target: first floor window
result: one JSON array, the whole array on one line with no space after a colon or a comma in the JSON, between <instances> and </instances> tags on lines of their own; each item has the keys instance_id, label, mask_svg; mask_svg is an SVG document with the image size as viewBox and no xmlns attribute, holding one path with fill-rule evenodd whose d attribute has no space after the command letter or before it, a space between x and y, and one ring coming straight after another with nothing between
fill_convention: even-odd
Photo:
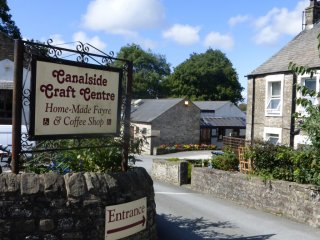
<instances>
[{"instance_id":1,"label":"first floor window","mask_svg":"<svg viewBox=\"0 0 320 240\"><path fill-rule=\"evenodd\" d=\"M305 78L303 79L302 80L302 84L307 88L312 91L313 91L317 92L317 83L316 78ZM316 104L316 97L306 96L303 97L311 101L313 103L311 104Z\"/></svg>"},{"instance_id":2,"label":"first floor window","mask_svg":"<svg viewBox=\"0 0 320 240\"><path fill-rule=\"evenodd\" d=\"M280 115L281 101L281 81L271 81L273 82L268 82L268 90L267 88L268 93L267 96L268 96L267 100L267 104L266 108L267 114L272 115Z\"/></svg>"}]
</instances>

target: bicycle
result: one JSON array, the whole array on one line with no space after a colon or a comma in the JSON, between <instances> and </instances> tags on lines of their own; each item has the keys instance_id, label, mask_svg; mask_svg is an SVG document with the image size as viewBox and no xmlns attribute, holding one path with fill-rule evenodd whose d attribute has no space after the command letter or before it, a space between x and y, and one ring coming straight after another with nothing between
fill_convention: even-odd
<instances>
[{"instance_id":1,"label":"bicycle","mask_svg":"<svg viewBox=\"0 0 320 240\"><path fill-rule=\"evenodd\" d=\"M3 171L2 168L5 167L10 169L11 171L11 162L12 156L11 151L9 146L4 147L3 145L0 145L0 175ZM3 167L2 164L2 163L5 163Z\"/></svg>"}]
</instances>

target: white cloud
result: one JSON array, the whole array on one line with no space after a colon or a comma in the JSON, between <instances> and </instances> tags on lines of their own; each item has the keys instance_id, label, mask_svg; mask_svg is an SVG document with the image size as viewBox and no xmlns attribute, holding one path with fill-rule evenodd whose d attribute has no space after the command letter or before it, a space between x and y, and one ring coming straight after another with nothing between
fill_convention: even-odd
<instances>
[{"instance_id":1,"label":"white cloud","mask_svg":"<svg viewBox=\"0 0 320 240\"><path fill-rule=\"evenodd\" d=\"M84 26L89 29L99 31L104 31L115 34L136 35L136 31L142 29L149 29L158 26L164 18L164 10L160 0L132 0L128 2L127 0L93 0L88 6L87 11L82 18Z\"/></svg>"},{"instance_id":2,"label":"white cloud","mask_svg":"<svg viewBox=\"0 0 320 240\"><path fill-rule=\"evenodd\" d=\"M141 46L145 49L152 49L156 48L157 44L155 41L148 39L141 39L137 42L139 42Z\"/></svg>"},{"instance_id":3,"label":"white cloud","mask_svg":"<svg viewBox=\"0 0 320 240\"><path fill-rule=\"evenodd\" d=\"M205 47L210 48L208 47L215 48L220 48L225 50L229 50L233 48L234 44L233 38L229 35L224 35L217 32L212 32L208 34L205 39L204 42Z\"/></svg>"},{"instance_id":4,"label":"white cloud","mask_svg":"<svg viewBox=\"0 0 320 240\"><path fill-rule=\"evenodd\" d=\"M228 22L231 27L232 25L232 27L240 23L247 22L245 21L249 20L249 16L247 15L237 15L239 16L231 17Z\"/></svg>"},{"instance_id":5,"label":"white cloud","mask_svg":"<svg viewBox=\"0 0 320 240\"><path fill-rule=\"evenodd\" d=\"M199 35L200 27L195 27L188 25L175 24L169 29L163 32L163 37L167 39L170 39L180 44L185 45L190 45L199 42L200 38Z\"/></svg>"},{"instance_id":6,"label":"white cloud","mask_svg":"<svg viewBox=\"0 0 320 240\"><path fill-rule=\"evenodd\" d=\"M88 43L97 48L98 49L102 50L106 49L106 45L99 37L95 36L91 38L90 38L83 32L78 32L74 34L73 35L73 40L75 41L79 41L83 43Z\"/></svg>"},{"instance_id":7,"label":"white cloud","mask_svg":"<svg viewBox=\"0 0 320 240\"><path fill-rule=\"evenodd\" d=\"M302 27L302 13L305 9L310 3L309 0L303 0L298 2L294 10L290 11L286 8L274 8L265 15L257 19L255 23L255 26L258 31L255 37L255 42L258 44L270 44L274 43L283 35L295 35L301 31Z\"/></svg>"}]
</instances>

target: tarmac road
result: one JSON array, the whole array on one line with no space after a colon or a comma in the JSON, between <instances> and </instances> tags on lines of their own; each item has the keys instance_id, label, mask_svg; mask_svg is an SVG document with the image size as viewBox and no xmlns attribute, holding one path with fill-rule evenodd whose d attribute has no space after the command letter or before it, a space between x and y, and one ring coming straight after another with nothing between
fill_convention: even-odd
<instances>
[{"instance_id":1,"label":"tarmac road","mask_svg":"<svg viewBox=\"0 0 320 240\"><path fill-rule=\"evenodd\" d=\"M320 240L320 230L301 223L294 222L285 218L259 211L247 208L230 201L219 199L207 194L203 194L189 189L188 186L179 187L154 180L155 199L157 208L157 224L159 240L178 240L219 239L246 240ZM145 167L150 174L152 165L152 158L176 157L196 159L198 157L203 159L211 156L210 151L201 151L199 152L193 152L177 153L164 156L137 156L138 160L135 165Z\"/></svg>"}]
</instances>

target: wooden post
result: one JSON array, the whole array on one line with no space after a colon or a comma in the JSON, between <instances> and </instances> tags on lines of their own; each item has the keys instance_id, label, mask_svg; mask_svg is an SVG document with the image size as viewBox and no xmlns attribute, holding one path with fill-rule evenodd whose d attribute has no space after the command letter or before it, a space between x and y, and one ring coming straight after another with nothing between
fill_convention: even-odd
<instances>
[{"instance_id":1,"label":"wooden post","mask_svg":"<svg viewBox=\"0 0 320 240\"><path fill-rule=\"evenodd\" d=\"M127 62L128 66L127 74L126 95L125 101L124 118L124 138L123 155L123 159L121 164L122 168L122 171L127 171L128 169L128 161L130 142L130 123L131 107L132 91L133 71L133 63L130 61Z\"/></svg>"},{"instance_id":2,"label":"wooden post","mask_svg":"<svg viewBox=\"0 0 320 240\"><path fill-rule=\"evenodd\" d=\"M19 172L19 161L21 149L21 120L22 114L21 116L22 106L22 89L23 67L23 62L24 48L22 40L16 39L14 47L14 78L13 99L13 103L12 134L12 160L11 165L13 173L18 174Z\"/></svg>"}]
</instances>

